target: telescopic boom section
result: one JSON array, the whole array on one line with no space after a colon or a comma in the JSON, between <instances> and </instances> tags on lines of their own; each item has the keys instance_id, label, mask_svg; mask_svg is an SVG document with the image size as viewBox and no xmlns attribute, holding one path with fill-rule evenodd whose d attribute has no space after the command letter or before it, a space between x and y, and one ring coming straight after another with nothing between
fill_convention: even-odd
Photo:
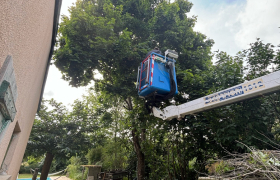
<instances>
[{"instance_id":1,"label":"telescopic boom section","mask_svg":"<svg viewBox=\"0 0 280 180\"><path fill-rule=\"evenodd\" d=\"M250 81L246 81L243 83L224 90L220 91L198 99L188 102L178 106L173 105L165 108L161 110L153 106L153 112L154 116L158 117L164 120L170 120L174 118L180 119L187 115L201 112L215 108L241 101L270 93L275 92L280 90L280 70L267 75L254 79Z\"/></svg>"}]
</instances>

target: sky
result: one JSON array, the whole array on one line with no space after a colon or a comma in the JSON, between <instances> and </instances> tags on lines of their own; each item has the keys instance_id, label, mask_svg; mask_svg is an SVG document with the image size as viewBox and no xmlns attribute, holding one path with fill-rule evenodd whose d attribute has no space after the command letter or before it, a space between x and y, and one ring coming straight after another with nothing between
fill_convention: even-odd
<instances>
[{"instance_id":1,"label":"sky","mask_svg":"<svg viewBox=\"0 0 280 180\"><path fill-rule=\"evenodd\" d=\"M219 50L224 51L233 56L238 52L249 47L249 44L255 42L256 38L260 38L264 43L271 43L275 45L280 45L280 10L279 12L280 4L280 0L190 0L193 4L191 12L187 14L188 17L195 16L197 17L197 22L194 30L205 34L208 38L213 39L215 43L212 49L213 52ZM88 89L92 84L87 87L76 88L69 86L68 82L62 80L62 76L58 69L53 65L51 64L44 92L43 99L49 99L54 98L56 101L61 102L69 108L71 103L72 103L77 99L81 99L83 94L86 94ZM69 16L68 7L77 0L62 0L61 15L65 15Z\"/></svg>"}]
</instances>

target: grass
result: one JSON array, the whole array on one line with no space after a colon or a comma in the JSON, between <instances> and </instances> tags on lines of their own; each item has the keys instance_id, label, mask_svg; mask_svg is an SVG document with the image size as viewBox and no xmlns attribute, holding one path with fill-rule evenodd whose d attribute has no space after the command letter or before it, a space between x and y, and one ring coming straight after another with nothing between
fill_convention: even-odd
<instances>
[{"instance_id":1,"label":"grass","mask_svg":"<svg viewBox=\"0 0 280 180\"><path fill-rule=\"evenodd\" d=\"M32 178L34 176L31 174L19 174L18 179ZM57 176L51 176L54 177L60 177L60 175L55 175ZM38 174L37 177L38 178L41 176ZM48 175L48 177L49 177L49 176Z\"/></svg>"},{"instance_id":2,"label":"grass","mask_svg":"<svg viewBox=\"0 0 280 180\"><path fill-rule=\"evenodd\" d=\"M28 178L32 178L32 174L19 174L18 179ZM39 177L40 177L40 175L36 176Z\"/></svg>"}]
</instances>

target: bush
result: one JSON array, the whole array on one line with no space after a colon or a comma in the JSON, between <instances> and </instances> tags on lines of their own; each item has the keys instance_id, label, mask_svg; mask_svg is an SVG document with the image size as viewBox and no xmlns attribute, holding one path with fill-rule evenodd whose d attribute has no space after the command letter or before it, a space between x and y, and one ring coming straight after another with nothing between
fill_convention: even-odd
<instances>
[{"instance_id":1,"label":"bush","mask_svg":"<svg viewBox=\"0 0 280 180\"><path fill-rule=\"evenodd\" d=\"M74 180L81 180L83 179L83 175L82 170L84 169L80 166L83 164L81 158L77 156L74 156L70 158L70 164L68 166L68 170L67 170L69 174L69 178L73 179ZM87 174L86 172L85 174Z\"/></svg>"},{"instance_id":2,"label":"bush","mask_svg":"<svg viewBox=\"0 0 280 180\"><path fill-rule=\"evenodd\" d=\"M35 168L39 168L39 172L41 171L42 167L42 163L38 162L33 162L29 163L27 162L23 162L21 166L20 167L19 173L21 174L25 174L26 173L30 174L30 169L36 170L35 169Z\"/></svg>"}]
</instances>

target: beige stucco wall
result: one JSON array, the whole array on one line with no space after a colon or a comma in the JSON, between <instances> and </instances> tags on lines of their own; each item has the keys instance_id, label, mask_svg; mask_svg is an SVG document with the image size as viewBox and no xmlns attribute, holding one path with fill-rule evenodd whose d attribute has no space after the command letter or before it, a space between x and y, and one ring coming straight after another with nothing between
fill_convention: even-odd
<instances>
[{"instance_id":1,"label":"beige stucco wall","mask_svg":"<svg viewBox=\"0 0 280 180\"><path fill-rule=\"evenodd\" d=\"M14 121L8 127L3 138L0 143L0 166L3 160L8 168L8 174L12 175L12 179L16 179L29 136L33 123L39 100L46 67L51 45L55 0L0 0L0 65L1 67L7 55L11 55L13 59L17 86L18 96L16 103L17 114ZM7 155L5 159L4 158L11 137L13 133L16 135L11 144Z\"/></svg>"}]
</instances>

